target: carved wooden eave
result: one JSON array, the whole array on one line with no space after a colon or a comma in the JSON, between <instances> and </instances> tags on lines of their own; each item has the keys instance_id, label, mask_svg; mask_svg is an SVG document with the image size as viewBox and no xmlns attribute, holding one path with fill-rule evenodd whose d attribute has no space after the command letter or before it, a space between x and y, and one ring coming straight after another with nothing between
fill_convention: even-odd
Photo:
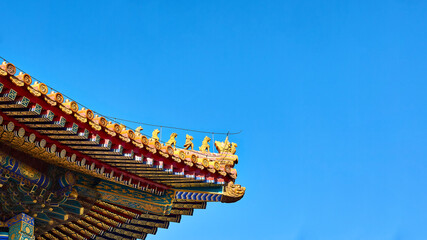
<instances>
[{"instance_id":1,"label":"carved wooden eave","mask_svg":"<svg viewBox=\"0 0 427 240\"><path fill-rule=\"evenodd\" d=\"M109 122L105 117L95 115L92 110L79 107L77 102L65 98L60 92L50 91L47 86L40 82L33 82L30 75L23 73L16 74L16 67L10 63L3 63L0 67L0 144L44 162L70 171L78 175L85 176L126 189L134 189L135 194L159 196L164 199L168 193L170 203L164 211L159 213L147 211L143 208L116 204L110 200L83 194L79 191L85 186L70 186L66 196L79 201L83 207L81 211L73 212L68 220L49 226L50 222L46 220L46 226L36 231L38 239L143 239L149 234L155 234L158 228L167 228L170 222L179 222L182 215L192 215L194 209L204 209L207 202L236 202L244 196L245 188L235 184L237 173L234 167L237 163L236 144L228 142L228 138L223 142L215 142L218 153L209 152L209 137L205 139L198 151L193 150L192 137L188 135L184 148L176 148L176 134L172 134L168 142L164 144L160 142L155 131L151 137L142 134L142 128L128 129L122 124ZM93 191L100 191L99 186ZM27 181L17 179L13 181ZM65 210L70 208L64 205Z\"/></svg>"}]
</instances>

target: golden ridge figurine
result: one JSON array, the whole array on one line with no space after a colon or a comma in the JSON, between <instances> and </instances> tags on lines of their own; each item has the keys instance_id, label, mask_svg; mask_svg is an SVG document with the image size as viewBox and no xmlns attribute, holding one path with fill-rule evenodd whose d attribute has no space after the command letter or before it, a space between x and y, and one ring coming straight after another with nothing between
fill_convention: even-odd
<instances>
[{"instance_id":1,"label":"golden ridge figurine","mask_svg":"<svg viewBox=\"0 0 427 240\"><path fill-rule=\"evenodd\" d=\"M140 126L136 128L135 131L136 132L140 134L141 134L142 129L143 130L142 126Z\"/></svg>"},{"instance_id":2,"label":"golden ridge figurine","mask_svg":"<svg viewBox=\"0 0 427 240\"><path fill-rule=\"evenodd\" d=\"M186 141L184 145L184 147L187 151L189 149L193 150L194 146L193 142L192 144L193 137L187 134L186 135Z\"/></svg>"},{"instance_id":3,"label":"golden ridge figurine","mask_svg":"<svg viewBox=\"0 0 427 240\"><path fill-rule=\"evenodd\" d=\"M159 141L160 141L159 136L158 138L158 134L161 132L157 129L155 129L152 133L152 137L151 138L156 140Z\"/></svg>"},{"instance_id":4,"label":"golden ridge figurine","mask_svg":"<svg viewBox=\"0 0 427 240\"><path fill-rule=\"evenodd\" d=\"M201 146L199 148L200 151L206 153L206 152L210 152L210 147L209 143L211 140L210 138L206 136L203 141Z\"/></svg>"},{"instance_id":5,"label":"golden ridge figurine","mask_svg":"<svg viewBox=\"0 0 427 240\"><path fill-rule=\"evenodd\" d=\"M170 139L166 142L166 145L170 145L171 146L176 147L176 141L177 133L173 133L170 135Z\"/></svg>"}]
</instances>

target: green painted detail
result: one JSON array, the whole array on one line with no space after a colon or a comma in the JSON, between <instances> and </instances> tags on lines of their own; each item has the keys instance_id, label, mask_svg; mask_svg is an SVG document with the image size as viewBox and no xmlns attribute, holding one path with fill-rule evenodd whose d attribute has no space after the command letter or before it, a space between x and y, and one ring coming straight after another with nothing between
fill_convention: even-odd
<instances>
[{"instance_id":1,"label":"green painted detail","mask_svg":"<svg viewBox=\"0 0 427 240\"><path fill-rule=\"evenodd\" d=\"M98 135L96 135L95 139L95 143L99 144L100 140L100 136Z\"/></svg>"},{"instance_id":2,"label":"green painted detail","mask_svg":"<svg viewBox=\"0 0 427 240\"><path fill-rule=\"evenodd\" d=\"M89 132L86 128L84 131L84 138L86 138L87 139L89 135Z\"/></svg>"},{"instance_id":3,"label":"green painted detail","mask_svg":"<svg viewBox=\"0 0 427 240\"><path fill-rule=\"evenodd\" d=\"M33 110L33 112L34 112L39 115L40 113L41 115L42 107L38 104L37 103Z\"/></svg>"},{"instance_id":4,"label":"green painted detail","mask_svg":"<svg viewBox=\"0 0 427 240\"><path fill-rule=\"evenodd\" d=\"M68 214L60 207L53 207L53 211L49 211L45 213L50 217L61 220L65 221L68 220Z\"/></svg>"},{"instance_id":5,"label":"green painted detail","mask_svg":"<svg viewBox=\"0 0 427 240\"><path fill-rule=\"evenodd\" d=\"M77 200L69 200L67 201L61 205L62 208L68 212L70 212L74 214L81 215L83 214L84 209L81 205Z\"/></svg>"},{"instance_id":6,"label":"green painted detail","mask_svg":"<svg viewBox=\"0 0 427 240\"><path fill-rule=\"evenodd\" d=\"M34 219L31 217L25 214L21 213L6 222L9 227L9 239L12 240L33 240L35 239L34 232Z\"/></svg>"},{"instance_id":7,"label":"green painted detail","mask_svg":"<svg viewBox=\"0 0 427 240\"><path fill-rule=\"evenodd\" d=\"M49 221L53 220L52 219L48 217L45 213L37 213L37 217L35 217L35 221L38 227L39 223L41 225L45 224L49 224Z\"/></svg>"},{"instance_id":8,"label":"green painted detail","mask_svg":"<svg viewBox=\"0 0 427 240\"><path fill-rule=\"evenodd\" d=\"M14 212L22 212L26 209L22 206L18 206L20 205L16 206L15 206L10 209ZM13 197L12 196L11 200L16 203L17 202L21 202L19 198Z\"/></svg>"},{"instance_id":9,"label":"green painted detail","mask_svg":"<svg viewBox=\"0 0 427 240\"><path fill-rule=\"evenodd\" d=\"M25 204L27 205L31 205L36 204L32 198L28 195L27 196L23 196L20 202Z\"/></svg>"},{"instance_id":10,"label":"green painted detail","mask_svg":"<svg viewBox=\"0 0 427 240\"><path fill-rule=\"evenodd\" d=\"M123 146L121 145L119 145L117 151L118 149L118 151L121 155L123 152Z\"/></svg>"},{"instance_id":11,"label":"green painted detail","mask_svg":"<svg viewBox=\"0 0 427 240\"><path fill-rule=\"evenodd\" d=\"M0 92L4 91L3 90L3 86L4 86L1 82L0 85Z\"/></svg>"},{"instance_id":12,"label":"green painted detail","mask_svg":"<svg viewBox=\"0 0 427 240\"><path fill-rule=\"evenodd\" d=\"M159 196L159 195L154 194L137 189L90 177L83 175L79 175L76 187L80 196L90 197L112 203L117 204L142 211L145 211L157 214L165 215L170 214L173 199L175 192L174 190L165 190L164 194Z\"/></svg>"},{"instance_id":13,"label":"green painted detail","mask_svg":"<svg viewBox=\"0 0 427 240\"><path fill-rule=\"evenodd\" d=\"M27 107L30 102L30 100L28 98L24 97L23 97L19 103L21 105L24 107Z\"/></svg>"},{"instance_id":14,"label":"green painted detail","mask_svg":"<svg viewBox=\"0 0 427 240\"><path fill-rule=\"evenodd\" d=\"M66 121L66 119L65 118L61 116L59 121L60 122L56 123L62 127L65 127Z\"/></svg>"},{"instance_id":15,"label":"green painted detail","mask_svg":"<svg viewBox=\"0 0 427 240\"><path fill-rule=\"evenodd\" d=\"M52 121L55 115L54 114L52 111L49 111L46 117L49 121Z\"/></svg>"},{"instance_id":16,"label":"green painted detail","mask_svg":"<svg viewBox=\"0 0 427 240\"><path fill-rule=\"evenodd\" d=\"M73 123L73 125L71 129L71 132L75 134L77 133L78 129L78 125L75 123Z\"/></svg>"},{"instance_id":17,"label":"green painted detail","mask_svg":"<svg viewBox=\"0 0 427 240\"><path fill-rule=\"evenodd\" d=\"M7 95L8 98L13 101L13 99L14 101L17 95L17 92L15 90L11 89Z\"/></svg>"}]
</instances>

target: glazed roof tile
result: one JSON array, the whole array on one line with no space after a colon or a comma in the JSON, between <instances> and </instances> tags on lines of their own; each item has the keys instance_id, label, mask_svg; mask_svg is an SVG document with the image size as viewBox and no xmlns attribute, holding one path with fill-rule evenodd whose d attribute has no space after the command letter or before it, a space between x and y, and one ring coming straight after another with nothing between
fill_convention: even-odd
<instances>
[{"instance_id":1,"label":"glazed roof tile","mask_svg":"<svg viewBox=\"0 0 427 240\"><path fill-rule=\"evenodd\" d=\"M199 151L176 147L176 143L172 144L164 144L159 141L155 133L151 138L141 133L139 129L134 130L128 129L122 124L109 121L104 116L96 115L92 110L79 107L77 102L65 98L60 92L50 91L44 83L38 82L33 83L30 75L22 72L15 76L16 70L13 64L4 62L0 67L1 84L0 91L0 110L4 119L20 127L29 136L34 133L36 138L32 143L46 145L41 147L48 149L48 154L56 155L51 158L57 164L62 161L62 166L89 173L140 188L147 186L143 180L148 179L160 184L156 187L174 186L172 187L193 186L224 185L236 178L237 174L233 167L239 158L230 151L218 153L205 152L201 147ZM60 159L64 159L74 164L71 165Z\"/></svg>"}]
</instances>

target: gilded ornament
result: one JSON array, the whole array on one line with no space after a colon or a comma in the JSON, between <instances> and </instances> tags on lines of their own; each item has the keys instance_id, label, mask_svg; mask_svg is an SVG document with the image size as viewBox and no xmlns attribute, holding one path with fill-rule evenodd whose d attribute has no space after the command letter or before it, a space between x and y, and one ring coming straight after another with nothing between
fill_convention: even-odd
<instances>
[{"instance_id":1,"label":"gilded ornament","mask_svg":"<svg viewBox=\"0 0 427 240\"><path fill-rule=\"evenodd\" d=\"M129 129L128 130L123 130L121 133L122 135L128 138L133 140L134 139L135 139L136 134L133 130ZM124 129L124 127L122 128Z\"/></svg>"},{"instance_id":2,"label":"gilded ornament","mask_svg":"<svg viewBox=\"0 0 427 240\"><path fill-rule=\"evenodd\" d=\"M86 123L87 122L87 118L86 118L82 116L77 113L76 113L73 115L77 118L76 119L83 123Z\"/></svg>"},{"instance_id":3,"label":"gilded ornament","mask_svg":"<svg viewBox=\"0 0 427 240\"><path fill-rule=\"evenodd\" d=\"M182 160L185 160L186 159L186 155L184 151L180 150L176 151L175 150L175 154L179 156L178 157Z\"/></svg>"},{"instance_id":4,"label":"gilded ornament","mask_svg":"<svg viewBox=\"0 0 427 240\"><path fill-rule=\"evenodd\" d=\"M176 147L176 141L177 133L173 133L170 135L170 139L166 142L166 146L167 145L171 146Z\"/></svg>"},{"instance_id":5,"label":"gilded ornament","mask_svg":"<svg viewBox=\"0 0 427 240\"><path fill-rule=\"evenodd\" d=\"M194 146L193 142L192 144L193 137L187 134L186 137L186 141L184 145L184 148L188 150L189 149L193 150Z\"/></svg>"},{"instance_id":6,"label":"gilded ornament","mask_svg":"<svg viewBox=\"0 0 427 240\"><path fill-rule=\"evenodd\" d=\"M196 163L197 163L197 156L195 154L191 154L190 156L191 162Z\"/></svg>"},{"instance_id":7,"label":"gilded ornament","mask_svg":"<svg viewBox=\"0 0 427 240\"><path fill-rule=\"evenodd\" d=\"M162 147L161 143L157 140L155 140L154 143L154 145L157 150L161 150Z\"/></svg>"},{"instance_id":8,"label":"gilded ornament","mask_svg":"<svg viewBox=\"0 0 427 240\"><path fill-rule=\"evenodd\" d=\"M46 96L51 100L58 103L62 103L64 102L64 98L62 94L58 92L52 91L50 91L52 92L46 95Z\"/></svg>"},{"instance_id":9,"label":"gilded ornament","mask_svg":"<svg viewBox=\"0 0 427 240\"><path fill-rule=\"evenodd\" d=\"M101 130L101 126L95 123L96 122L89 121L89 125L94 129L97 131L100 131Z\"/></svg>"},{"instance_id":10,"label":"gilded ornament","mask_svg":"<svg viewBox=\"0 0 427 240\"><path fill-rule=\"evenodd\" d=\"M116 136L116 133L113 131L106 128L105 129L104 128L105 132L111 136L114 136L112 137Z\"/></svg>"},{"instance_id":11,"label":"gilded ornament","mask_svg":"<svg viewBox=\"0 0 427 240\"><path fill-rule=\"evenodd\" d=\"M16 67L11 63L9 63L3 62L1 66L0 64L0 68L4 70L10 75L15 75L16 71Z\"/></svg>"},{"instance_id":12,"label":"gilded ornament","mask_svg":"<svg viewBox=\"0 0 427 240\"><path fill-rule=\"evenodd\" d=\"M36 90L31 86L28 86L27 88L31 94L38 97L41 96L41 93Z\"/></svg>"},{"instance_id":13,"label":"gilded ornament","mask_svg":"<svg viewBox=\"0 0 427 240\"><path fill-rule=\"evenodd\" d=\"M103 127L106 127L108 125L108 121L103 117L98 117L100 116L96 115L95 116L93 119L93 121Z\"/></svg>"},{"instance_id":14,"label":"gilded ornament","mask_svg":"<svg viewBox=\"0 0 427 240\"><path fill-rule=\"evenodd\" d=\"M221 153L228 153L235 154L236 152L237 144L235 143L230 143L227 136L224 142L215 141L215 146L218 152Z\"/></svg>"},{"instance_id":15,"label":"gilded ornament","mask_svg":"<svg viewBox=\"0 0 427 240\"><path fill-rule=\"evenodd\" d=\"M83 117L87 118L89 120L93 120L94 116L94 114L92 110L88 109L85 109L84 107L76 113L80 114Z\"/></svg>"},{"instance_id":16,"label":"gilded ornament","mask_svg":"<svg viewBox=\"0 0 427 240\"><path fill-rule=\"evenodd\" d=\"M10 80L16 85L22 87L20 86L24 86L24 82L19 79L18 78L14 76L10 76Z\"/></svg>"},{"instance_id":17,"label":"gilded ornament","mask_svg":"<svg viewBox=\"0 0 427 240\"><path fill-rule=\"evenodd\" d=\"M141 138L141 142L146 145L149 143L148 138L146 136L142 136Z\"/></svg>"},{"instance_id":18,"label":"gilded ornament","mask_svg":"<svg viewBox=\"0 0 427 240\"><path fill-rule=\"evenodd\" d=\"M172 155L172 159L177 162L178 162L178 163L182 161L180 158Z\"/></svg>"},{"instance_id":19,"label":"gilded ornament","mask_svg":"<svg viewBox=\"0 0 427 240\"><path fill-rule=\"evenodd\" d=\"M70 101L69 99L66 99L64 103L62 103L62 105L69 109L73 112L75 113L76 112L79 110L78 104L74 101Z\"/></svg>"},{"instance_id":20,"label":"gilded ornament","mask_svg":"<svg viewBox=\"0 0 427 240\"><path fill-rule=\"evenodd\" d=\"M152 132L152 137L150 138L158 141L160 141L159 136L158 138L158 134L161 132L157 129L156 129Z\"/></svg>"},{"instance_id":21,"label":"gilded ornament","mask_svg":"<svg viewBox=\"0 0 427 240\"><path fill-rule=\"evenodd\" d=\"M121 135L119 135L119 137L122 141L129 142L131 141L131 138Z\"/></svg>"},{"instance_id":22,"label":"gilded ornament","mask_svg":"<svg viewBox=\"0 0 427 240\"><path fill-rule=\"evenodd\" d=\"M204 152L202 153L210 152L210 147L209 143L211 140L210 138L206 136L203 141L201 146L199 147L199 151Z\"/></svg>"},{"instance_id":23,"label":"gilded ornament","mask_svg":"<svg viewBox=\"0 0 427 240\"><path fill-rule=\"evenodd\" d=\"M65 113L69 115L73 113L70 109L61 105L59 105L59 108Z\"/></svg>"},{"instance_id":24,"label":"gilded ornament","mask_svg":"<svg viewBox=\"0 0 427 240\"><path fill-rule=\"evenodd\" d=\"M166 153L164 153L161 151L157 152L162 156L166 158L167 158L170 156Z\"/></svg>"},{"instance_id":25,"label":"gilded ornament","mask_svg":"<svg viewBox=\"0 0 427 240\"><path fill-rule=\"evenodd\" d=\"M165 148L166 152L170 155L173 155L174 154L174 150L170 145L166 145Z\"/></svg>"},{"instance_id":26,"label":"gilded ornament","mask_svg":"<svg viewBox=\"0 0 427 240\"><path fill-rule=\"evenodd\" d=\"M221 202L230 203L235 202L239 200L244 196L246 189L246 188L241 186L241 185L234 184L233 182L229 182L227 185L226 187L225 185L223 196Z\"/></svg>"},{"instance_id":27,"label":"gilded ornament","mask_svg":"<svg viewBox=\"0 0 427 240\"><path fill-rule=\"evenodd\" d=\"M143 130L142 126L140 126L136 128L135 131L136 132L140 134L142 134L141 131Z\"/></svg>"},{"instance_id":28,"label":"gilded ornament","mask_svg":"<svg viewBox=\"0 0 427 240\"><path fill-rule=\"evenodd\" d=\"M48 92L48 88L44 83L40 83L36 81L32 86L31 84L31 87L40 93L44 95L46 95Z\"/></svg>"},{"instance_id":29,"label":"gilded ornament","mask_svg":"<svg viewBox=\"0 0 427 240\"><path fill-rule=\"evenodd\" d=\"M78 193L76 189L74 188L73 188L69 196L69 197L73 199L77 199L78 195Z\"/></svg>"}]
</instances>

